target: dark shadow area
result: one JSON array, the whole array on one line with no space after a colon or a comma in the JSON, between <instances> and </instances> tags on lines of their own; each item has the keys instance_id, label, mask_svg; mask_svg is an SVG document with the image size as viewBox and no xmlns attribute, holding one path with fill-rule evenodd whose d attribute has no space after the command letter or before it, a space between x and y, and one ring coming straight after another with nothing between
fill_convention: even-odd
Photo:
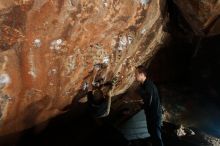
<instances>
[{"instance_id":1,"label":"dark shadow area","mask_svg":"<svg viewBox=\"0 0 220 146\"><path fill-rule=\"evenodd\" d=\"M83 106L79 109L86 113L77 116L73 115L72 110L51 120L47 126L41 131L36 132L36 127L27 130L23 132L18 134L14 134L9 136L8 141L16 139L18 141L11 144L0 144L6 146L64 146L79 146L83 145L110 146L116 145L125 146L150 146L150 140L149 138L130 141L126 140L123 135L119 131L119 130L110 123L108 119L94 119L88 115ZM181 139L176 136L175 132L178 127L172 124L168 123L163 123L163 137L165 146L199 146L198 139L195 143L195 137L191 138L192 142L188 140ZM200 143L202 138L198 138ZM206 141L202 141L203 143Z\"/></svg>"},{"instance_id":2,"label":"dark shadow area","mask_svg":"<svg viewBox=\"0 0 220 146\"><path fill-rule=\"evenodd\" d=\"M95 119L88 114L87 108L87 104L83 104L79 106L74 105L75 108L51 120L46 128L42 131L38 133L35 132L35 128L30 129L26 131L20 139L16 146L40 146L38 145L45 146L71 146L76 145L74 146L87 145L98 145L102 146L104 145L108 146L117 145L127 145L127 141L123 137L115 128L104 119Z\"/></svg>"},{"instance_id":3,"label":"dark shadow area","mask_svg":"<svg viewBox=\"0 0 220 146\"><path fill-rule=\"evenodd\" d=\"M156 56L153 61L151 65L151 73L152 77L156 82L159 86L164 105L168 114L166 119L173 123L178 124L182 124L186 126L193 127L197 128L207 133L220 138L220 110L219 106L220 102L220 76L219 78L220 70L220 52L219 48L220 44L220 35L216 36L207 38L202 38L199 42L197 37L194 37L191 42L187 41L183 35L181 40L177 35L173 35L172 39L168 47L161 49Z\"/></svg>"}]
</instances>

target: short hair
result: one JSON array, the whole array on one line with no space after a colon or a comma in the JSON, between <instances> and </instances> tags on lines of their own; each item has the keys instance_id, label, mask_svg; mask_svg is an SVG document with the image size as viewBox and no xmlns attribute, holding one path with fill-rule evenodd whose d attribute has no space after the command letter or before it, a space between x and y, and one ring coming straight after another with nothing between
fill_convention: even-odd
<instances>
[{"instance_id":1,"label":"short hair","mask_svg":"<svg viewBox=\"0 0 220 146\"><path fill-rule=\"evenodd\" d=\"M93 99L92 99L94 103L98 104L103 101L104 97L105 99L103 92L101 91L103 90L97 89L93 91Z\"/></svg>"},{"instance_id":2,"label":"short hair","mask_svg":"<svg viewBox=\"0 0 220 146\"><path fill-rule=\"evenodd\" d=\"M142 73L146 76L148 76L148 70L146 69L147 68L142 65L141 65L137 67L136 66L136 70L138 73Z\"/></svg>"}]
</instances>

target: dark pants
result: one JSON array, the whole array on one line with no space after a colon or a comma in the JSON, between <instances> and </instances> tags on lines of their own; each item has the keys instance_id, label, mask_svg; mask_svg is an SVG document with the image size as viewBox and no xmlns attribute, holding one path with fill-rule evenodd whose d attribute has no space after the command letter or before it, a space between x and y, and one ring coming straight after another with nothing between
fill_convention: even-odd
<instances>
[{"instance_id":1,"label":"dark pants","mask_svg":"<svg viewBox=\"0 0 220 146\"><path fill-rule=\"evenodd\" d=\"M151 141L153 146L163 146L163 144L161 134L161 123L160 121L154 122L147 121L147 123L148 131L151 137Z\"/></svg>"}]
</instances>

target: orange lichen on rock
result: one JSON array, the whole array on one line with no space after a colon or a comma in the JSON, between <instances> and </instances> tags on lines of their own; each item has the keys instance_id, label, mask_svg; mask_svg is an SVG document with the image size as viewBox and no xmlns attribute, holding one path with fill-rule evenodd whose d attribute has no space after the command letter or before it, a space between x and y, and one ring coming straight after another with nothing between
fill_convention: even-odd
<instances>
[{"instance_id":1,"label":"orange lichen on rock","mask_svg":"<svg viewBox=\"0 0 220 146\"><path fill-rule=\"evenodd\" d=\"M161 0L154 0L150 1L144 0L127 0L125 1L113 0L30 0L1 0L0 5L0 87L0 135L3 135L23 130L47 120L63 112L63 108L70 104L78 93L82 90L85 83L89 86L96 81L91 80L94 69L98 70L96 78L102 78L104 82L118 80L112 92L115 95L122 93L132 84L134 79L133 68L138 65L149 60L156 52L166 37L166 33L162 29L165 23L165 18L161 11L165 10L165 2Z\"/></svg>"}]
</instances>

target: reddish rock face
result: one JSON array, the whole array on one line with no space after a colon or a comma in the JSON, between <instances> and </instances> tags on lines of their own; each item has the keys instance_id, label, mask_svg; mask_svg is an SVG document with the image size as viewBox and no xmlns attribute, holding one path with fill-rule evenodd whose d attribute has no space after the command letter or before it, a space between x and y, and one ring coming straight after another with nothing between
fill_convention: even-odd
<instances>
[{"instance_id":1,"label":"reddish rock face","mask_svg":"<svg viewBox=\"0 0 220 146\"><path fill-rule=\"evenodd\" d=\"M61 113L63 108L71 103L75 96L86 86L90 86L95 82L91 76L95 76L98 79L102 78L105 82L114 80L116 83L112 92L115 95L122 93L133 83L134 77L134 67L152 58L159 48L158 46L163 43L166 36L162 29L165 23L163 15L166 16L165 4L163 0L128 0L124 1L116 0L1 0L0 5L0 110L0 135L3 135L23 130L47 120Z\"/></svg>"},{"instance_id":2,"label":"reddish rock face","mask_svg":"<svg viewBox=\"0 0 220 146\"><path fill-rule=\"evenodd\" d=\"M163 27L165 23L165 17L167 13L164 0L128 0L124 1L116 0L1 0L0 3L0 135L3 135L23 130L47 120L63 112L63 108L72 103L78 93L82 91L96 81L101 79L105 82L114 81L115 85L112 92L114 96L126 91L134 81L134 67L150 60L157 51L160 45L165 41L166 35L163 31ZM220 33L220 19L219 21L220 4L219 0L203 1L197 1L193 0L189 1L173 0L176 4L196 35L203 36L208 36L215 35Z\"/></svg>"}]
</instances>

